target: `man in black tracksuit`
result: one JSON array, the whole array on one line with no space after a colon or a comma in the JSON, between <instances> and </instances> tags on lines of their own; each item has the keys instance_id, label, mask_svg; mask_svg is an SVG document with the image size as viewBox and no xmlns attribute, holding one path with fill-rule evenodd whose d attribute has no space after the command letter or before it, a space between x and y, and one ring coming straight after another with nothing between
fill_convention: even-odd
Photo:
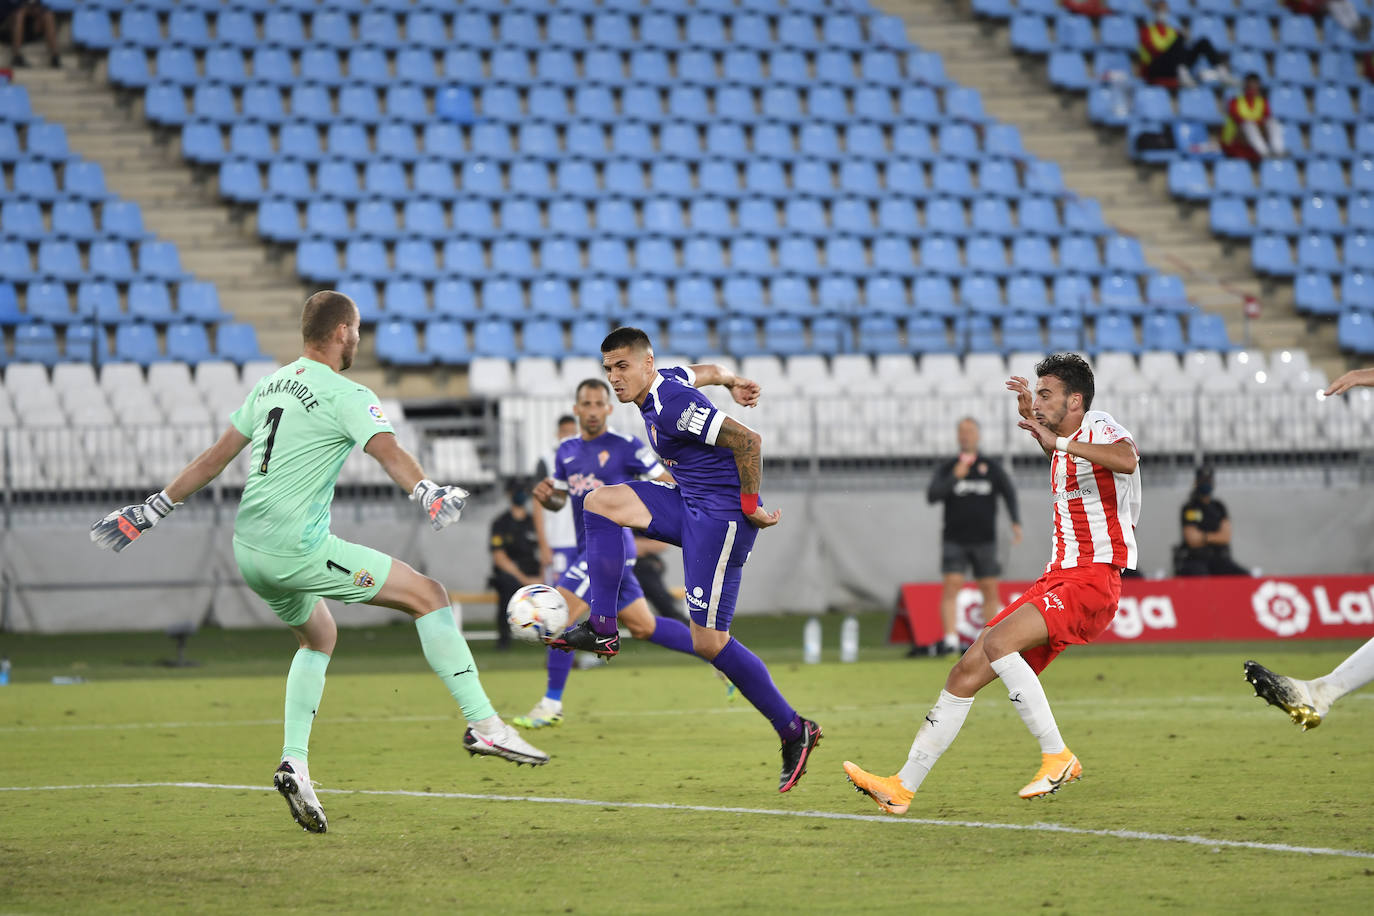
<instances>
[{"instance_id":1,"label":"man in black tracksuit","mask_svg":"<svg viewBox=\"0 0 1374 916\"><path fill-rule=\"evenodd\" d=\"M997 588L1000 571L996 546L996 515L998 494L1005 500L1012 525L1013 545L1019 544L1023 535L1014 485L997 460L979 453L979 425L972 417L966 417L958 422L957 433L960 454L937 467L927 493L928 502L944 502L944 518L941 567L943 584L941 609L944 637L936 652L941 655L959 650L960 644L957 628L957 595L970 568L982 594L984 619L988 619L1001 608Z\"/></svg>"},{"instance_id":2,"label":"man in black tracksuit","mask_svg":"<svg viewBox=\"0 0 1374 916\"><path fill-rule=\"evenodd\" d=\"M1250 575L1250 571L1236 562L1230 555L1232 527L1225 504L1213 497L1214 473L1210 467L1204 466L1196 471L1194 490L1180 512L1183 542L1176 564L1176 574L1182 576L1229 575Z\"/></svg>"}]
</instances>

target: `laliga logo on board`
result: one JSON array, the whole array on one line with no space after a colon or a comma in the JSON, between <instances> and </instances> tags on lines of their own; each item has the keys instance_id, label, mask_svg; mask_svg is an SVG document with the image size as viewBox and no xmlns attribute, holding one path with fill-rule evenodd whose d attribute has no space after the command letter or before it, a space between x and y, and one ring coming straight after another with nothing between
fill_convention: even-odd
<instances>
[{"instance_id":1,"label":"laliga logo on board","mask_svg":"<svg viewBox=\"0 0 1374 916\"><path fill-rule=\"evenodd\" d=\"M1270 581L1262 584L1253 594L1251 600L1252 608L1260 625L1282 637L1295 635L1307 629L1312 609L1306 598L1297 587L1287 582Z\"/></svg>"},{"instance_id":2,"label":"laliga logo on board","mask_svg":"<svg viewBox=\"0 0 1374 916\"><path fill-rule=\"evenodd\" d=\"M1252 595L1252 607L1258 623L1281 637L1296 635L1307 631L1314 609L1318 620L1322 625L1367 624L1374 623L1374 588L1339 593L1333 602L1325 586L1313 586L1311 602L1292 582L1270 581L1262 584Z\"/></svg>"},{"instance_id":3,"label":"laliga logo on board","mask_svg":"<svg viewBox=\"0 0 1374 916\"><path fill-rule=\"evenodd\" d=\"M1116 636L1123 639L1136 639L1147 629L1176 629L1178 624L1177 616L1171 598L1166 595L1138 597L1123 596L1119 599L1117 612L1110 627Z\"/></svg>"}]
</instances>

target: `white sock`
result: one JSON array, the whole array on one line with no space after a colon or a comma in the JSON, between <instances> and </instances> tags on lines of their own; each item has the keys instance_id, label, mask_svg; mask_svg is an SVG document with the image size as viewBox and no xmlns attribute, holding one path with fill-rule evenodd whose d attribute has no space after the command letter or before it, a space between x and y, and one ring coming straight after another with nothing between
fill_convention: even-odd
<instances>
[{"instance_id":1,"label":"white sock","mask_svg":"<svg viewBox=\"0 0 1374 916\"><path fill-rule=\"evenodd\" d=\"M505 726L503 720L497 715L493 715L483 719L470 723L471 728L477 733L486 737L493 737L501 733Z\"/></svg>"},{"instance_id":2,"label":"white sock","mask_svg":"<svg viewBox=\"0 0 1374 916\"><path fill-rule=\"evenodd\" d=\"M561 699L553 699L546 696L540 700L540 704L557 712L561 712L562 704Z\"/></svg>"},{"instance_id":3,"label":"white sock","mask_svg":"<svg viewBox=\"0 0 1374 916\"><path fill-rule=\"evenodd\" d=\"M1320 696L1328 706L1341 697L1369 683L1374 680L1374 638L1358 649L1327 675L1309 682L1309 689Z\"/></svg>"},{"instance_id":4,"label":"white sock","mask_svg":"<svg viewBox=\"0 0 1374 916\"><path fill-rule=\"evenodd\" d=\"M903 786L911 792L917 791L930 770L956 737L965 720L973 702L974 697L958 697L942 689L938 701L926 716L913 741L907 762L900 770L898 776Z\"/></svg>"},{"instance_id":5,"label":"white sock","mask_svg":"<svg viewBox=\"0 0 1374 916\"><path fill-rule=\"evenodd\" d=\"M1043 688L1037 676L1020 654L1014 652L991 662L991 667L1007 688L1010 699L1031 733L1039 742L1043 754L1054 754L1062 752L1065 747Z\"/></svg>"}]
</instances>

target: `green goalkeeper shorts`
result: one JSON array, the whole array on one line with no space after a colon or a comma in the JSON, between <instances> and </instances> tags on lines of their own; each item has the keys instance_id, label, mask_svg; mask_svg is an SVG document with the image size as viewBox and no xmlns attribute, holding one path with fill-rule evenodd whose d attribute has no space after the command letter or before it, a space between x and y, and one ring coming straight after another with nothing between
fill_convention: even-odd
<instances>
[{"instance_id":1,"label":"green goalkeeper shorts","mask_svg":"<svg viewBox=\"0 0 1374 916\"><path fill-rule=\"evenodd\" d=\"M319 598L330 598L345 603L365 603L371 601L386 582L393 561L390 556L375 549L343 540L330 533L313 553L291 556L279 556L258 551L235 539L232 547L239 569L245 581L288 626L300 626L307 622Z\"/></svg>"}]
</instances>

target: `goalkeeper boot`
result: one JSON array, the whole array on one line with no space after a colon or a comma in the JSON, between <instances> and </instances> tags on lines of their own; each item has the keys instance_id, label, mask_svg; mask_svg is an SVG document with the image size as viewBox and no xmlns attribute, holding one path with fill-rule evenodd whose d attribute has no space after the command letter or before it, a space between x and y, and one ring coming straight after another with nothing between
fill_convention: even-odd
<instances>
[{"instance_id":1,"label":"goalkeeper boot","mask_svg":"<svg viewBox=\"0 0 1374 916\"><path fill-rule=\"evenodd\" d=\"M546 764L550 759L548 754L535 747L519 736L515 729L497 718L495 731L490 734L482 734L472 727L468 728L463 737L463 747L472 755L485 755L499 757L515 763L536 766Z\"/></svg>"},{"instance_id":2,"label":"goalkeeper boot","mask_svg":"<svg viewBox=\"0 0 1374 916\"><path fill-rule=\"evenodd\" d=\"M287 802L293 818L306 832L321 833L327 832L327 820L311 783L306 765L302 762L293 758L287 758L282 760L273 777L274 786Z\"/></svg>"},{"instance_id":3,"label":"goalkeeper boot","mask_svg":"<svg viewBox=\"0 0 1374 916\"><path fill-rule=\"evenodd\" d=\"M608 658L616 656L619 650L619 633L615 632L605 635L596 633L592 628L589 620L585 619L568 628L561 636L547 642L550 647L564 651L581 650Z\"/></svg>"},{"instance_id":4,"label":"goalkeeper boot","mask_svg":"<svg viewBox=\"0 0 1374 916\"><path fill-rule=\"evenodd\" d=\"M1321 704L1314 696L1307 682L1276 674L1255 661L1245 661L1244 666L1244 677L1254 687L1256 695L1266 700L1269 704L1283 709L1295 724L1299 725L1305 731L1320 725L1324 716L1329 710L1329 704Z\"/></svg>"},{"instance_id":5,"label":"goalkeeper boot","mask_svg":"<svg viewBox=\"0 0 1374 916\"><path fill-rule=\"evenodd\" d=\"M869 797L883 810L889 813L900 815L906 813L914 796L913 792L904 787L897 775L884 778L868 772L849 761L845 761L843 767L848 779L858 792Z\"/></svg>"},{"instance_id":6,"label":"goalkeeper boot","mask_svg":"<svg viewBox=\"0 0 1374 916\"><path fill-rule=\"evenodd\" d=\"M1019 796L1024 799L1032 799L1053 794L1066 784L1081 778L1082 768L1078 758L1066 747L1065 750L1057 754L1042 754L1042 763L1033 780L1019 791Z\"/></svg>"},{"instance_id":7,"label":"goalkeeper boot","mask_svg":"<svg viewBox=\"0 0 1374 916\"><path fill-rule=\"evenodd\" d=\"M778 791L784 793L790 790L805 773L810 754L822 738L822 731L819 725L813 721L801 717L802 732L797 738L785 741L781 745L782 767Z\"/></svg>"},{"instance_id":8,"label":"goalkeeper boot","mask_svg":"<svg viewBox=\"0 0 1374 916\"><path fill-rule=\"evenodd\" d=\"M533 729L558 726L563 721L562 706L561 702L543 697L527 715L513 718L511 723L521 728Z\"/></svg>"}]
</instances>

